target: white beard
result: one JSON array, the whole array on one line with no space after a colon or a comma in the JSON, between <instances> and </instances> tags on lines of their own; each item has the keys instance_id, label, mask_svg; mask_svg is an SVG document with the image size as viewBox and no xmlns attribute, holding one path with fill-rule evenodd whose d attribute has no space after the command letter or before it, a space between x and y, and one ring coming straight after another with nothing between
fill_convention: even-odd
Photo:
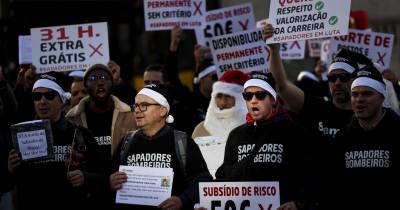
<instances>
[{"instance_id":1,"label":"white beard","mask_svg":"<svg viewBox=\"0 0 400 210\"><path fill-rule=\"evenodd\" d=\"M209 132L211 136L216 136L224 138L226 140L229 134L232 130L240 125L244 124L246 121L247 108L243 99L241 96L235 96L235 104L232 108L221 110L217 107L215 100L215 96L212 96L206 115L205 119L204 124L205 129Z\"/></svg>"}]
</instances>

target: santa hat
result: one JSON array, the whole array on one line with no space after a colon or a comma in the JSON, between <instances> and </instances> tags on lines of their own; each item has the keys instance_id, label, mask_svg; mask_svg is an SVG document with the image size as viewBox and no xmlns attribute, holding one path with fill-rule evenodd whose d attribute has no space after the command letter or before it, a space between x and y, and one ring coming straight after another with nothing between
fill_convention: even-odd
<instances>
[{"instance_id":1,"label":"santa hat","mask_svg":"<svg viewBox=\"0 0 400 210\"><path fill-rule=\"evenodd\" d=\"M364 30L368 28L368 13L365 11L361 10L357 10L355 11L351 11L350 14L351 17L354 18L355 24L356 29Z\"/></svg>"},{"instance_id":2,"label":"santa hat","mask_svg":"<svg viewBox=\"0 0 400 210\"><path fill-rule=\"evenodd\" d=\"M160 84L151 84L150 85L146 85L143 89L139 91L137 95L145 95L151 98L157 102L157 103L166 108L167 108L168 114L170 110L171 99L170 96L166 87ZM168 123L173 123L174 121L174 119L172 115L168 115L166 121Z\"/></svg>"},{"instance_id":3,"label":"santa hat","mask_svg":"<svg viewBox=\"0 0 400 210\"><path fill-rule=\"evenodd\" d=\"M344 49L342 49L335 57L332 62L329 68L328 73L329 73L334 70L339 69L341 69L345 71L350 74L351 74L356 70L358 70L358 66L356 61L357 57L361 57L357 53Z\"/></svg>"},{"instance_id":4,"label":"santa hat","mask_svg":"<svg viewBox=\"0 0 400 210\"><path fill-rule=\"evenodd\" d=\"M248 79L249 77L248 75L238 70L232 70L226 72L220 77L218 81L217 81L213 84L212 95L213 97L219 93L225 94L226 95L235 96L239 95L240 96L243 91L243 86Z\"/></svg>"},{"instance_id":5,"label":"santa hat","mask_svg":"<svg viewBox=\"0 0 400 210\"><path fill-rule=\"evenodd\" d=\"M34 83L32 90L32 92L36 89L41 87L50 89L56 91L58 94L63 103L65 103L70 96L70 93L64 91L62 87L58 84L64 83L65 75L61 73L57 72L48 72L48 73L40 75L39 79Z\"/></svg>"},{"instance_id":6,"label":"santa hat","mask_svg":"<svg viewBox=\"0 0 400 210\"><path fill-rule=\"evenodd\" d=\"M245 89L252 86L259 87L265 90L276 100L277 100L277 94L274 88L273 87L273 82L266 74L259 72L253 72L250 78L244 85L244 89Z\"/></svg>"},{"instance_id":7,"label":"santa hat","mask_svg":"<svg viewBox=\"0 0 400 210\"><path fill-rule=\"evenodd\" d=\"M372 65L368 65L359 70L354 72L355 79L352 84L351 86L351 90L356 87L362 86L366 86L371 88L375 90L381 94L386 98L387 97L386 86L383 80L382 74Z\"/></svg>"}]
</instances>

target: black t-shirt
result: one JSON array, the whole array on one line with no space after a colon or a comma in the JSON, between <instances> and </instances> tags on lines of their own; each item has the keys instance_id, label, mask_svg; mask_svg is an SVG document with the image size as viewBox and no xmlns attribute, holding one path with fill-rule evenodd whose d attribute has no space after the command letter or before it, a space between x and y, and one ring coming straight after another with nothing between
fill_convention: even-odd
<instances>
[{"instance_id":1,"label":"black t-shirt","mask_svg":"<svg viewBox=\"0 0 400 210\"><path fill-rule=\"evenodd\" d=\"M96 141L99 146L102 157L103 157L107 158L109 162L111 158L111 145L112 141L111 136L111 130L113 114L113 109L108 110L110 111L102 112L92 112L87 104L85 108L88 127L88 128L92 133Z\"/></svg>"}]
</instances>

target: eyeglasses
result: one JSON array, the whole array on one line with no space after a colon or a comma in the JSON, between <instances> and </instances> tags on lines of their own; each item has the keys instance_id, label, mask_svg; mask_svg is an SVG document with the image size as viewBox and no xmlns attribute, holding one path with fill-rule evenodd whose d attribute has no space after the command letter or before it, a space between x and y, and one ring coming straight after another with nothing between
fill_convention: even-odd
<instances>
[{"instance_id":1,"label":"eyeglasses","mask_svg":"<svg viewBox=\"0 0 400 210\"><path fill-rule=\"evenodd\" d=\"M327 78L328 76L328 81L333 83L336 82L337 78L339 78L340 82L344 82L343 83L347 82L351 79L351 75L349 74L340 74L336 75L328 75Z\"/></svg>"},{"instance_id":2,"label":"eyeglasses","mask_svg":"<svg viewBox=\"0 0 400 210\"><path fill-rule=\"evenodd\" d=\"M161 104L153 103L139 103L141 104L135 103L134 106L135 111L138 107L139 111L143 112L147 111L148 106L159 105Z\"/></svg>"},{"instance_id":3,"label":"eyeglasses","mask_svg":"<svg viewBox=\"0 0 400 210\"><path fill-rule=\"evenodd\" d=\"M34 101L40 101L42 98L44 96L46 100L54 100L57 95L57 93L53 91L48 91L50 92L33 92L32 95Z\"/></svg>"},{"instance_id":4,"label":"eyeglasses","mask_svg":"<svg viewBox=\"0 0 400 210\"><path fill-rule=\"evenodd\" d=\"M104 75L90 75L88 78L89 81L105 80L110 80L110 78L108 76Z\"/></svg>"},{"instance_id":5,"label":"eyeglasses","mask_svg":"<svg viewBox=\"0 0 400 210\"><path fill-rule=\"evenodd\" d=\"M242 93L244 100L248 101L252 100L253 96L255 96L257 100L264 100L269 93L265 91L259 91L255 92L244 92Z\"/></svg>"}]
</instances>

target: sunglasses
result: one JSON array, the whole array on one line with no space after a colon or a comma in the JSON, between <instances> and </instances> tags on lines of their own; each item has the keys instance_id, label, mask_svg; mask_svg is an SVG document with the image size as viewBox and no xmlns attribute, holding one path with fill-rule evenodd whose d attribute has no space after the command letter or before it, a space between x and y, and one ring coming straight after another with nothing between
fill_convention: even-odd
<instances>
[{"instance_id":1,"label":"sunglasses","mask_svg":"<svg viewBox=\"0 0 400 210\"><path fill-rule=\"evenodd\" d=\"M110 80L110 78L108 76L104 75L92 75L88 77L89 82L90 81L105 80Z\"/></svg>"},{"instance_id":2,"label":"sunglasses","mask_svg":"<svg viewBox=\"0 0 400 210\"><path fill-rule=\"evenodd\" d=\"M48 91L50 92L33 92L32 95L34 101L40 101L42 98L44 96L46 100L54 100L57 95L57 93L53 91Z\"/></svg>"},{"instance_id":3,"label":"sunglasses","mask_svg":"<svg viewBox=\"0 0 400 210\"><path fill-rule=\"evenodd\" d=\"M333 83L336 82L336 81L339 77L340 82L347 82L351 79L351 75L349 74L340 74L336 75L329 75L327 76L328 80L328 81Z\"/></svg>"},{"instance_id":4,"label":"sunglasses","mask_svg":"<svg viewBox=\"0 0 400 210\"><path fill-rule=\"evenodd\" d=\"M258 91L256 92L244 92L242 93L244 100L248 101L252 100L253 96L255 96L257 100L264 100L268 94L268 92L264 91Z\"/></svg>"}]
</instances>

